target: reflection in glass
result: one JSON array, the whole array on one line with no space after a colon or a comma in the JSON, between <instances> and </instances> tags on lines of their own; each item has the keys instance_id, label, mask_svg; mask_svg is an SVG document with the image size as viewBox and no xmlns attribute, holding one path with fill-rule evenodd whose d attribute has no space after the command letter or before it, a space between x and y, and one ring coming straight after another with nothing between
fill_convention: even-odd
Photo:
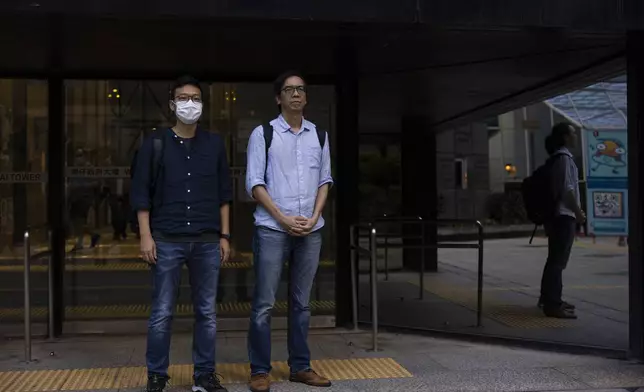
<instances>
[{"instance_id":1,"label":"reflection in glass","mask_svg":"<svg viewBox=\"0 0 644 392\"><path fill-rule=\"evenodd\" d=\"M0 287L2 291L0 298L0 308L23 309L23 277L24 233L29 227L31 242L32 264L42 266L48 261L40 254L48 249L47 222L47 196L46 192L47 166L48 114L48 87L46 81L17 79L0 79L0 268ZM38 308L47 307L47 271L40 267L32 272L32 306ZM17 312L3 312L4 315L0 322L21 322L21 315ZM46 317L45 313L39 313L38 317Z\"/></svg>"}]
</instances>

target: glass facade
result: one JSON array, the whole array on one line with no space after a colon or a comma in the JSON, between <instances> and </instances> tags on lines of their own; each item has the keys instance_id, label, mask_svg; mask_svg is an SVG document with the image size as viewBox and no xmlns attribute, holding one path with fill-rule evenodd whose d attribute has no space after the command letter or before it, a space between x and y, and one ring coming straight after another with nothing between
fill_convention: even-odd
<instances>
[{"instance_id":1,"label":"glass facade","mask_svg":"<svg viewBox=\"0 0 644 392\"><path fill-rule=\"evenodd\" d=\"M124 319L146 319L149 311L151 288L148 266L139 258L139 241L129 224L130 163L143 138L155 129L171 125L175 121L169 107L169 90L173 81L107 80L66 80L64 114L65 147L64 152L66 200L64 205L67 233L65 248L64 299L66 321ZM0 274L4 278L18 283L0 286L11 294L2 296L1 308L18 309L23 308L21 276L22 237L27 224L36 229L47 222L47 82L0 79L0 124L2 169L0 173L0 247L4 268L16 275ZM234 200L231 210L232 248L231 262L222 267L218 296L218 317L248 318L254 281L252 247L254 202L245 193L246 147L250 134L255 127L278 116L277 108L270 83L203 83L204 112L200 122L201 126L222 136L226 143L233 182ZM333 316L335 312L334 192L331 192L325 211L324 241L320 267L312 292L312 315ZM329 132L333 160L334 150L334 93L333 86L310 86L306 117ZM192 317L188 272L185 268L177 301L177 317ZM37 303L44 310L37 314L44 319L47 302L47 274L43 273L42 279L34 277ZM287 280L284 272L274 315L286 315ZM47 232L44 228L33 241L35 249L47 248Z\"/></svg>"},{"instance_id":2,"label":"glass facade","mask_svg":"<svg viewBox=\"0 0 644 392\"><path fill-rule=\"evenodd\" d=\"M31 231L31 251L34 255L33 264L37 265L32 273L32 303L34 307L47 307L47 276L45 268L46 262L42 255L47 249L47 189L46 185L48 129L48 87L46 81L32 80L0 79L0 308L19 309L23 308L23 274L24 234L28 227ZM6 318L7 314L18 316L18 312L4 312Z\"/></svg>"}]
</instances>

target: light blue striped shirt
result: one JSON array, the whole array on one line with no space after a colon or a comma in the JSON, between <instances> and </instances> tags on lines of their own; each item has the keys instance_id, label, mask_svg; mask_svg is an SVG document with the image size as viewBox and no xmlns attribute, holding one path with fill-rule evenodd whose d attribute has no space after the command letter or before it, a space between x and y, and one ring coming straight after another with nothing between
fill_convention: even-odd
<instances>
[{"instance_id":1,"label":"light blue striped shirt","mask_svg":"<svg viewBox=\"0 0 644 392\"><path fill-rule=\"evenodd\" d=\"M313 215L318 189L325 184L333 184L331 173L330 153L328 133L322 150L317 134L315 125L304 119L300 132L294 133L281 115L270 123L274 128L272 141L268 154L268 164L265 175L266 152L265 148L264 131L262 126L256 127L249 138L247 153L246 190L251 198L253 188L257 186L265 186L272 200L285 216L303 216L310 219ZM258 204L254 214L255 225L281 231L285 231L263 206ZM324 220L321 216L313 230L317 230L324 226Z\"/></svg>"},{"instance_id":2,"label":"light blue striped shirt","mask_svg":"<svg viewBox=\"0 0 644 392\"><path fill-rule=\"evenodd\" d=\"M566 158L557 160L553 166L553 174L552 178L554 182L554 188L557 192L557 193L562 195L571 190L572 190L576 198L578 205L581 206L580 200L579 179L578 169L574 161L573 156L569 150L564 147L555 152L557 154L562 154L566 156ZM575 217L575 213L565 206L565 202L561 201L559 203L558 214L573 217Z\"/></svg>"}]
</instances>

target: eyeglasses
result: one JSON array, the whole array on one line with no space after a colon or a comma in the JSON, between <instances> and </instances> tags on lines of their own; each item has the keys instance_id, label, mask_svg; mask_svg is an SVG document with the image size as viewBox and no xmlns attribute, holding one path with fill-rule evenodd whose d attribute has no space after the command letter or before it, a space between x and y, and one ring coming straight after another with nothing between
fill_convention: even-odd
<instances>
[{"instance_id":1,"label":"eyeglasses","mask_svg":"<svg viewBox=\"0 0 644 392\"><path fill-rule=\"evenodd\" d=\"M191 100L196 103L202 103L202 98L198 95L189 96L187 95L180 95L174 98L175 102L180 102L184 103L189 101L190 100Z\"/></svg>"},{"instance_id":2,"label":"eyeglasses","mask_svg":"<svg viewBox=\"0 0 644 392\"><path fill-rule=\"evenodd\" d=\"M287 86L282 89L282 91L285 93L293 95L295 92L296 91L300 94L305 94L306 92L306 87L304 86Z\"/></svg>"}]
</instances>

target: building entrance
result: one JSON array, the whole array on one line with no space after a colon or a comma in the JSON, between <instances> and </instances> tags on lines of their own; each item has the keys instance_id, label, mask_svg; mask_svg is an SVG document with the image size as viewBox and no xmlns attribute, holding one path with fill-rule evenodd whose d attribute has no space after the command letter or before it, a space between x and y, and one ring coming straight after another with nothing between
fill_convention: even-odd
<instances>
[{"instance_id":1,"label":"building entrance","mask_svg":"<svg viewBox=\"0 0 644 392\"><path fill-rule=\"evenodd\" d=\"M65 210L64 308L64 332L82 332L88 328L94 331L144 330L149 310L151 290L149 268L139 257L139 242L136 231L130 226L129 199L131 161L143 138L156 129L169 126L175 121L168 105L172 80L64 80L64 122L65 144L63 155L65 164L64 179L66 199L63 206L49 205L46 193L47 171L47 82L10 81L0 82L0 106L3 162L0 177L0 205L2 212L0 236L2 257L2 297L0 320L20 324L22 311L22 237L27 226L37 235L32 239L32 264L33 315L35 322L47 322L47 253L38 254L49 249L46 208L61 208ZM234 200L231 208L232 250L231 261L222 267L217 302L221 329L246 329L254 280L252 246L254 202L245 193L246 145L254 127L278 115L270 83L203 83L204 108L200 126L221 135L226 142L234 192ZM335 326L334 198L331 194L325 216L327 223L321 266L311 296L312 326ZM334 107L333 86L311 86L309 93L313 98L306 116L329 133L333 141ZM185 268L177 301L176 318L187 327L191 327L192 311L188 272ZM284 273L274 312L278 328L286 314L287 280Z\"/></svg>"}]
</instances>

